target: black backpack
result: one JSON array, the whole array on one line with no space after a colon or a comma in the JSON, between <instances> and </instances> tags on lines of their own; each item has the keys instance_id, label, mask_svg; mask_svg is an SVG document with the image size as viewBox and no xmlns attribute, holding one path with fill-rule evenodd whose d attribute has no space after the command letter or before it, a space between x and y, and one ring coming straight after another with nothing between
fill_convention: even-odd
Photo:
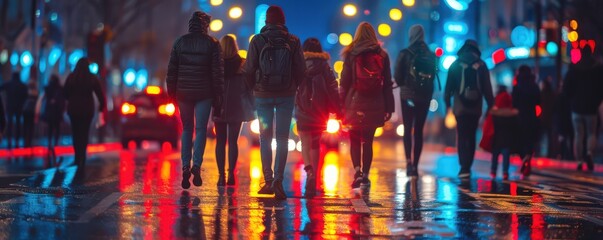
<instances>
[{"instance_id":1,"label":"black backpack","mask_svg":"<svg viewBox=\"0 0 603 240\"><path fill-rule=\"evenodd\" d=\"M328 107L330 101L326 83L328 78L335 78L329 67L329 74L326 74L324 70L317 74L312 76L308 76L307 80L298 88L297 97L297 102L296 107L300 110L304 112L310 112L318 109L322 109ZM322 66L326 69L328 66Z\"/></svg>"},{"instance_id":2,"label":"black backpack","mask_svg":"<svg viewBox=\"0 0 603 240\"><path fill-rule=\"evenodd\" d=\"M461 80L459 84L458 92L459 98L463 105L467 107L474 107L481 103L482 99L482 93L480 84L479 73L479 68L483 65L479 60L475 62L470 64L462 62L459 63L461 70Z\"/></svg>"},{"instance_id":3,"label":"black backpack","mask_svg":"<svg viewBox=\"0 0 603 240\"><path fill-rule=\"evenodd\" d=\"M409 71L411 81L410 86L418 96L426 96L431 97L433 94L434 86L434 82L437 77L439 89L441 90L441 85L439 81L439 77L437 73L437 68L436 59L435 55L428 52L424 52L416 53L410 49L406 49L412 57L412 59Z\"/></svg>"},{"instance_id":4,"label":"black backpack","mask_svg":"<svg viewBox=\"0 0 603 240\"><path fill-rule=\"evenodd\" d=\"M264 40L265 44L260 53L259 66L259 74L258 83L261 88L270 91L280 91L289 89L292 84L292 76L291 72L292 64L292 51L290 44L290 38L288 34L283 37L270 39L262 34L259 36Z\"/></svg>"}]
</instances>

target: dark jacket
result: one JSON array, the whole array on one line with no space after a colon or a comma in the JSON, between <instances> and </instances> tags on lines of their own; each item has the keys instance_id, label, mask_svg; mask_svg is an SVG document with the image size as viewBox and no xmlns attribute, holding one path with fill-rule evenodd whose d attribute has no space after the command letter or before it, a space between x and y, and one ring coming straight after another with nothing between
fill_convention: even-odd
<instances>
[{"instance_id":1,"label":"dark jacket","mask_svg":"<svg viewBox=\"0 0 603 240\"><path fill-rule=\"evenodd\" d=\"M386 113L392 113L395 109L394 97L392 88L393 84L391 74L390 63L388 54L379 47L355 51L359 54L350 53L345 59L341 76L340 98L344 101L343 107L344 111L344 124L351 126L353 128L375 128L383 126L385 121L384 117ZM379 53L383 58L383 71L384 81L382 94L371 97L361 95L357 93L353 86L355 81L355 75L354 70L355 58L360 55L371 51Z\"/></svg>"},{"instance_id":2,"label":"dark jacket","mask_svg":"<svg viewBox=\"0 0 603 240\"><path fill-rule=\"evenodd\" d=\"M327 122L329 118L329 113L337 113L341 109L340 105L338 84L332 70L327 61L331 58L328 53L303 52L306 60L307 73L307 77L299 87L296 95L294 116L296 117L298 131L308 131L321 132L325 130ZM303 109L309 105L311 109ZM324 100L320 102L312 101L314 100ZM316 96L316 94L322 94L321 96Z\"/></svg>"},{"instance_id":3,"label":"dark jacket","mask_svg":"<svg viewBox=\"0 0 603 240\"><path fill-rule=\"evenodd\" d=\"M289 33L286 26L282 25L268 24L261 29L260 36L257 35L252 38L249 47L245 69L247 76L247 85L254 90L254 96L261 98L284 97L290 97L294 96L299 85L304 80L306 68L299 38L294 35ZM260 84L256 84L258 75L260 56L260 54L266 43L263 37L270 39L275 38L283 38L288 37L290 40L290 45L292 53L291 70L292 81L293 83L287 91L270 91L262 88Z\"/></svg>"},{"instance_id":4,"label":"dark jacket","mask_svg":"<svg viewBox=\"0 0 603 240\"><path fill-rule=\"evenodd\" d=\"M43 103L42 116L43 119L48 122L57 122L61 120L65 109L65 100L63 88L59 85L50 85L45 87Z\"/></svg>"},{"instance_id":5,"label":"dark jacket","mask_svg":"<svg viewBox=\"0 0 603 240\"><path fill-rule=\"evenodd\" d=\"M219 117L214 116L213 119L216 122L239 122L250 121L254 119L254 114L253 97L251 91L246 85L244 79L243 65L245 60L238 55L234 57L224 60L224 69L225 71L224 76L225 84L223 96L222 115Z\"/></svg>"},{"instance_id":6,"label":"dark jacket","mask_svg":"<svg viewBox=\"0 0 603 240\"><path fill-rule=\"evenodd\" d=\"M64 88L64 94L68 104L67 111L70 116L77 117L93 117L95 110L95 105L93 97L93 94L96 95L99 105L98 111L103 112L106 106L106 101L104 93L102 91L99 79L95 76L91 75L86 79L76 79L73 73L67 77Z\"/></svg>"},{"instance_id":7,"label":"dark jacket","mask_svg":"<svg viewBox=\"0 0 603 240\"><path fill-rule=\"evenodd\" d=\"M459 93L460 83L462 79L462 68L461 63L472 64L476 63L481 65L477 70L479 75L479 84L481 93L485 100L489 110L492 106L494 97L490 79L490 75L486 65L480 58L481 52L476 48L466 44L458 51L458 58L450 67L448 73L447 82L445 88L445 103L447 108L450 108L452 104L450 99L454 98L453 112L455 116L470 115L478 116L482 114L482 101L478 102L480 103L473 107L464 106L459 98Z\"/></svg>"},{"instance_id":8,"label":"dark jacket","mask_svg":"<svg viewBox=\"0 0 603 240\"><path fill-rule=\"evenodd\" d=\"M518 151L517 139L519 136L519 124L518 113L517 109L494 109L489 113L492 115L494 126L494 134L493 138L492 147L494 151L505 149L510 149L514 153Z\"/></svg>"},{"instance_id":9,"label":"dark jacket","mask_svg":"<svg viewBox=\"0 0 603 240\"><path fill-rule=\"evenodd\" d=\"M189 101L197 101L209 99L213 99L219 101L223 93L224 81L224 63L221 54L221 49L218 40L204 33L190 29L189 33L178 38L173 47L170 57L166 82L168 93L171 99L175 99Z\"/></svg>"},{"instance_id":10,"label":"dark jacket","mask_svg":"<svg viewBox=\"0 0 603 240\"><path fill-rule=\"evenodd\" d=\"M6 125L6 116L4 104L1 96L0 99L0 139L1 141L2 137L1 135L4 133Z\"/></svg>"},{"instance_id":11,"label":"dark jacket","mask_svg":"<svg viewBox=\"0 0 603 240\"><path fill-rule=\"evenodd\" d=\"M540 104L540 90L534 81L525 81L527 82L518 81L518 84L514 88L512 93L513 107L519 109L519 117L521 129L521 139L525 142L526 146L528 145L532 146L537 141L539 128L539 120L536 114L536 106Z\"/></svg>"},{"instance_id":12,"label":"dark jacket","mask_svg":"<svg viewBox=\"0 0 603 240\"><path fill-rule=\"evenodd\" d=\"M428 54L433 56L435 60L435 54L431 52L425 42L421 41L416 43L401 51L400 52L397 58L394 73L394 78L397 84L400 88L400 93L401 99L412 99L416 101L430 101L432 98L433 91L431 91L431 94L423 96L416 96L415 91L411 86L410 81L413 81L414 76L412 76L411 71L413 59L415 56L419 55L423 56Z\"/></svg>"},{"instance_id":13,"label":"dark jacket","mask_svg":"<svg viewBox=\"0 0 603 240\"><path fill-rule=\"evenodd\" d=\"M565 77L563 91L569 99L572 112L580 114L594 115L598 113L598 108L603 98L603 86L602 88L603 76L601 67L597 67L594 63L583 63L576 65L571 65Z\"/></svg>"},{"instance_id":14,"label":"dark jacket","mask_svg":"<svg viewBox=\"0 0 603 240\"><path fill-rule=\"evenodd\" d=\"M17 78L13 78L12 80L4 84L0 87L0 91L6 91L6 110L8 114L22 114L23 108L28 96L28 91L27 87L21 80Z\"/></svg>"}]
</instances>

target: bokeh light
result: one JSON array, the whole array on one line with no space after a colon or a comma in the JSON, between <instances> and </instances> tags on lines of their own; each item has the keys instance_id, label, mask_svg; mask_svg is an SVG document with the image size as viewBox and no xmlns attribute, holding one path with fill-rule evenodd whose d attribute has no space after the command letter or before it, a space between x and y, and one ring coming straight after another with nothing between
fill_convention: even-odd
<instances>
[{"instance_id":1,"label":"bokeh light","mask_svg":"<svg viewBox=\"0 0 603 240\"><path fill-rule=\"evenodd\" d=\"M351 4L345 4L343 8L343 13L347 16L355 16L357 13L357 7L355 5Z\"/></svg>"},{"instance_id":2,"label":"bokeh light","mask_svg":"<svg viewBox=\"0 0 603 240\"><path fill-rule=\"evenodd\" d=\"M578 22L575 20L571 20L570 22L570 26L572 30L577 30L578 28Z\"/></svg>"},{"instance_id":3,"label":"bokeh light","mask_svg":"<svg viewBox=\"0 0 603 240\"><path fill-rule=\"evenodd\" d=\"M26 51L21 54L20 62L21 66L25 68L26 67L30 67L33 63L33 57L30 51Z\"/></svg>"},{"instance_id":4,"label":"bokeh light","mask_svg":"<svg viewBox=\"0 0 603 240\"><path fill-rule=\"evenodd\" d=\"M239 54L241 58L247 58L247 52L248 54L247 50L242 49L238 51L238 55Z\"/></svg>"},{"instance_id":5,"label":"bokeh light","mask_svg":"<svg viewBox=\"0 0 603 240\"><path fill-rule=\"evenodd\" d=\"M223 24L222 20L218 19L216 19L211 21L210 26L211 31L217 32L221 30L223 28Z\"/></svg>"},{"instance_id":6,"label":"bokeh light","mask_svg":"<svg viewBox=\"0 0 603 240\"><path fill-rule=\"evenodd\" d=\"M0 64L5 64L8 60L8 51L7 49L3 49L0 53Z\"/></svg>"},{"instance_id":7,"label":"bokeh light","mask_svg":"<svg viewBox=\"0 0 603 240\"><path fill-rule=\"evenodd\" d=\"M375 132L374 136L377 137L379 137L383 135L383 127L378 127Z\"/></svg>"},{"instance_id":8,"label":"bokeh light","mask_svg":"<svg viewBox=\"0 0 603 240\"><path fill-rule=\"evenodd\" d=\"M547 52L551 55L556 55L558 52L558 46L554 41L553 43L552 41L547 43L546 48Z\"/></svg>"},{"instance_id":9,"label":"bokeh light","mask_svg":"<svg viewBox=\"0 0 603 240\"><path fill-rule=\"evenodd\" d=\"M404 126L405 125L401 124L396 128L396 134L401 137L403 137L405 132L404 131Z\"/></svg>"},{"instance_id":10,"label":"bokeh light","mask_svg":"<svg viewBox=\"0 0 603 240\"><path fill-rule=\"evenodd\" d=\"M343 61L336 61L334 64L334 69L336 73L341 73L343 69L343 63L344 65Z\"/></svg>"},{"instance_id":11,"label":"bokeh light","mask_svg":"<svg viewBox=\"0 0 603 240\"><path fill-rule=\"evenodd\" d=\"M349 33L342 33L339 37L339 41L341 45L345 46L350 45L353 39L352 35Z\"/></svg>"},{"instance_id":12,"label":"bokeh light","mask_svg":"<svg viewBox=\"0 0 603 240\"><path fill-rule=\"evenodd\" d=\"M93 63L89 64L89 69L90 73L94 74L98 74L99 69L99 65L95 62L91 62Z\"/></svg>"},{"instance_id":13,"label":"bokeh light","mask_svg":"<svg viewBox=\"0 0 603 240\"><path fill-rule=\"evenodd\" d=\"M390 35L391 33L391 29L390 25L383 23L378 26L378 31L380 35L386 37Z\"/></svg>"},{"instance_id":14,"label":"bokeh light","mask_svg":"<svg viewBox=\"0 0 603 240\"><path fill-rule=\"evenodd\" d=\"M401 20L403 15L402 16L402 11L399 9L394 8L390 10L389 15L392 20L397 21Z\"/></svg>"},{"instance_id":15,"label":"bokeh light","mask_svg":"<svg viewBox=\"0 0 603 240\"><path fill-rule=\"evenodd\" d=\"M134 83L136 79L136 72L135 70L130 68L125 71L123 75L123 79L126 86L132 86Z\"/></svg>"},{"instance_id":16,"label":"bokeh light","mask_svg":"<svg viewBox=\"0 0 603 240\"><path fill-rule=\"evenodd\" d=\"M329 33L331 34L328 34L327 38L327 42L330 44L334 45L335 44L339 41L339 39L338 35L334 33Z\"/></svg>"},{"instance_id":17,"label":"bokeh light","mask_svg":"<svg viewBox=\"0 0 603 240\"><path fill-rule=\"evenodd\" d=\"M567 37L570 42L574 42L578 40L579 36L577 32L578 31L572 31L570 32L569 32Z\"/></svg>"},{"instance_id":18,"label":"bokeh light","mask_svg":"<svg viewBox=\"0 0 603 240\"><path fill-rule=\"evenodd\" d=\"M222 4L223 2L223 0L211 0L210 3L212 6L218 6Z\"/></svg>"},{"instance_id":19,"label":"bokeh light","mask_svg":"<svg viewBox=\"0 0 603 240\"><path fill-rule=\"evenodd\" d=\"M239 7L232 7L229 11L229 17L233 19L237 19L241 17L243 13L242 9Z\"/></svg>"},{"instance_id":20,"label":"bokeh light","mask_svg":"<svg viewBox=\"0 0 603 240\"><path fill-rule=\"evenodd\" d=\"M411 7L415 5L415 0L402 0L402 3L404 6Z\"/></svg>"}]
</instances>

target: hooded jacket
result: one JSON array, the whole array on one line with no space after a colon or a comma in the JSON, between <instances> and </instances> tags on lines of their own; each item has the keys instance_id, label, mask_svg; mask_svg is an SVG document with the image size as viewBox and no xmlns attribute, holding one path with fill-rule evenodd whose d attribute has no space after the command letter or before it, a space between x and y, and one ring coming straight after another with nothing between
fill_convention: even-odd
<instances>
[{"instance_id":1,"label":"hooded jacket","mask_svg":"<svg viewBox=\"0 0 603 240\"><path fill-rule=\"evenodd\" d=\"M277 24L267 24L260 30L260 36L257 35L253 37L250 43L245 68L247 84L254 92L254 96L261 98L284 97L290 97L294 96L297 88L305 78L306 66L304 62L304 57L299 38L294 35L289 33L287 28L285 25ZM291 66L292 85L286 91L272 91L262 88L260 84L256 84L259 76L260 54L263 48L266 43L263 37L270 39L281 38L289 38L289 40L292 53Z\"/></svg>"},{"instance_id":2,"label":"hooded jacket","mask_svg":"<svg viewBox=\"0 0 603 240\"><path fill-rule=\"evenodd\" d=\"M328 53L304 52L305 61L307 68L307 78L299 87L296 95L294 115L296 119L298 130L303 131L312 131L321 132L325 130L327 122L329 118L329 113L337 113L340 109L340 104L338 92L338 84L332 70L327 61L331 58ZM302 102L311 102L311 107L311 109L305 109L301 106L307 106ZM323 99L327 102L313 102L311 101L317 99ZM322 94L327 94L319 97L314 94Z\"/></svg>"},{"instance_id":3,"label":"hooded jacket","mask_svg":"<svg viewBox=\"0 0 603 240\"><path fill-rule=\"evenodd\" d=\"M444 94L446 99L444 99L447 109L452 106L454 115L459 116L468 115L479 116L482 114L483 102L481 101L474 107L464 106L459 97L459 90L462 77L462 68L461 63L472 65L473 64L480 64L479 68L477 69L480 89L482 95L486 102L489 110L492 106L494 97L490 80L490 75L486 65L480 58L481 53L474 41L467 41L464 45L458 52L458 58L450 67L448 73L447 81ZM450 101L454 98L453 102Z\"/></svg>"},{"instance_id":4,"label":"hooded jacket","mask_svg":"<svg viewBox=\"0 0 603 240\"><path fill-rule=\"evenodd\" d=\"M166 82L168 93L171 99L175 99L187 101L198 101L208 99L215 99L219 100L223 93L224 81L224 63L221 54L221 48L218 40L212 37L207 34L204 22L198 22L192 18L189 24L189 33L182 36L175 42L171 53L169 62Z\"/></svg>"},{"instance_id":5,"label":"hooded jacket","mask_svg":"<svg viewBox=\"0 0 603 240\"><path fill-rule=\"evenodd\" d=\"M357 47L350 52L345 58L341 78L340 98L344 101L343 107L345 115L344 118L344 124L351 126L353 128L375 128L383 126L385 122L385 113L392 113L395 109L395 105L392 86L393 84L391 74L390 63L388 54L378 45L369 45L371 46ZM383 59L383 71L382 75L384 78L382 94L370 97L358 95L353 86L355 80L354 66L356 57L369 52L374 52L380 54Z\"/></svg>"},{"instance_id":6,"label":"hooded jacket","mask_svg":"<svg viewBox=\"0 0 603 240\"><path fill-rule=\"evenodd\" d=\"M225 83L222 107L223 113L220 117L214 115L213 120L216 122L242 122L254 120L254 110L252 93L245 84L244 77L243 67L245 60L238 55L224 60L224 69Z\"/></svg>"},{"instance_id":7,"label":"hooded jacket","mask_svg":"<svg viewBox=\"0 0 603 240\"><path fill-rule=\"evenodd\" d=\"M400 88L400 93L401 99L412 99L416 101L430 101L432 97L432 94L421 96L416 96L415 91L410 84L414 77L411 73L414 56L432 55L435 62L435 54L430 51L427 45L424 41L424 31L422 25L413 25L409 32L409 47L401 51L400 52L397 58L394 70L394 78L397 84Z\"/></svg>"}]
</instances>

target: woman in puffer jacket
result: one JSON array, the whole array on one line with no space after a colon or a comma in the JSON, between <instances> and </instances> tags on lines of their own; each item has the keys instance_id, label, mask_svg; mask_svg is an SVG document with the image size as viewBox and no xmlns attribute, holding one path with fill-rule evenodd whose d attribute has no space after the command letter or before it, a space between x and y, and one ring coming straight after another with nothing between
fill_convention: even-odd
<instances>
[{"instance_id":1,"label":"woman in puffer jacket","mask_svg":"<svg viewBox=\"0 0 603 240\"><path fill-rule=\"evenodd\" d=\"M246 121L250 121L254 119L254 113L253 100L251 94L251 90L245 85L243 69L245 60L239 56L236 41L232 36L227 35L221 38L220 43L224 58L224 89L222 114L212 117L215 123L217 144L215 151L217 164L219 171L219 178L217 183L218 187L226 185L230 186L235 185L235 172L238 155L238 145L237 143L242 123ZM229 146L228 159L229 166L228 175L228 181L225 181L225 165L226 151L225 149L227 141Z\"/></svg>"},{"instance_id":2,"label":"woman in puffer jacket","mask_svg":"<svg viewBox=\"0 0 603 240\"><path fill-rule=\"evenodd\" d=\"M328 53L324 52L318 39L314 38L309 38L303 44L303 49L307 70L307 76L298 89L296 96L294 113L297 123L297 127L302 144L302 156L304 160L306 175L306 196L311 196L315 194L316 186L316 174L315 169L319 161L319 147L321 135L325 132L330 113L338 114L340 107L338 92L338 84L334 74L328 62L330 57Z\"/></svg>"},{"instance_id":3,"label":"woman in puffer jacket","mask_svg":"<svg viewBox=\"0 0 603 240\"><path fill-rule=\"evenodd\" d=\"M392 88L392 81L389 57L378 41L374 28L368 22L363 22L358 25L353 42L343 50L344 63L341 78L341 97L344 102L344 123L350 130L350 151L355 173L352 188L358 188L362 185L367 187L371 184L368 177L373 155L372 145L376 129L383 126L391 117L394 110L394 98Z\"/></svg>"}]
</instances>

